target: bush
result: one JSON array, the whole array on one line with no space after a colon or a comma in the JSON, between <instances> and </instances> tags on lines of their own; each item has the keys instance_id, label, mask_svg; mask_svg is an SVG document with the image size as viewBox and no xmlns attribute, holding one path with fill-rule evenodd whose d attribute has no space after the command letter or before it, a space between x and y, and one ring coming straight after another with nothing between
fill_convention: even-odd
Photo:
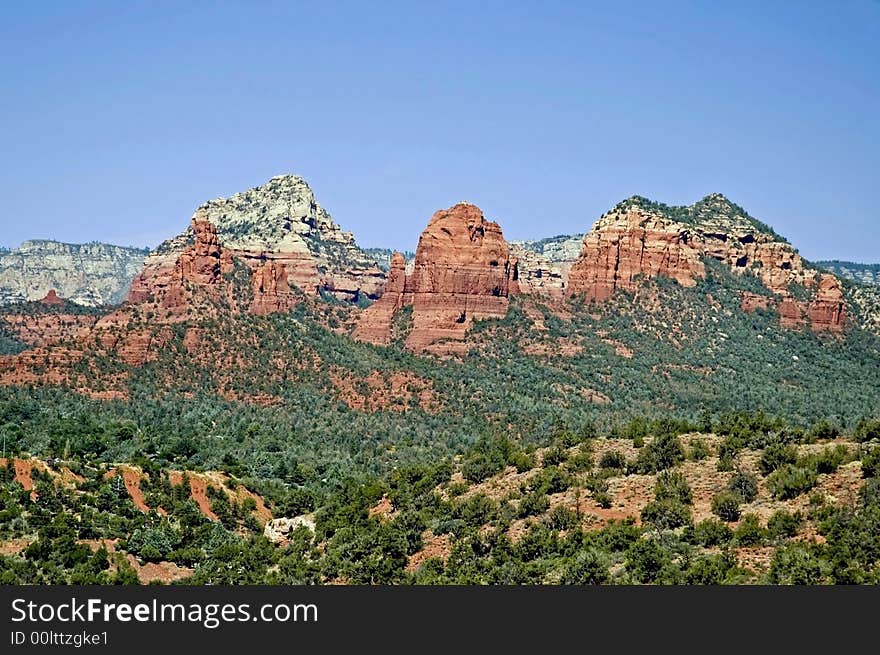
<instances>
[{"instance_id":1,"label":"bush","mask_svg":"<svg viewBox=\"0 0 880 655\"><path fill-rule=\"evenodd\" d=\"M641 513L642 522L652 525L659 530L669 530L690 525L692 521L691 511L689 507L674 499L655 500L645 506Z\"/></svg>"},{"instance_id":2,"label":"bush","mask_svg":"<svg viewBox=\"0 0 880 655\"><path fill-rule=\"evenodd\" d=\"M781 467L790 464L795 464L797 461L797 450L794 446L776 443L770 445L764 450L758 463L759 468L765 477Z\"/></svg>"},{"instance_id":3,"label":"bush","mask_svg":"<svg viewBox=\"0 0 880 655\"><path fill-rule=\"evenodd\" d=\"M857 424L853 435L856 441L863 442L874 440L880 440L880 419L870 420L863 419Z\"/></svg>"},{"instance_id":4,"label":"bush","mask_svg":"<svg viewBox=\"0 0 880 655\"><path fill-rule=\"evenodd\" d=\"M518 473L523 473L528 471L535 467L535 460L533 456L522 451L519 451L511 456L510 459L509 464L515 467Z\"/></svg>"},{"instance_id":5,"label":"bush","mask_svg":"<svg viewBox=\"0 0 880 655\"><path fill-rule=\"evenodd\" d=\"M798 512L792 514L785 510L779 510L772 515L768 521L767 526L768 534L771 539L782 539L796 536L797 532L802 521L802 515Z\"/></svg>"},{"instance_id":6,"label":"bush","mask_svg":"<svg viewBox=\"0 0 880 655\"><path fill-rule=\"evenodd\" d=\"M606 469L623 470L626 466L626 458L622 453L616 450L611 450L604 453L600 459L599 464L600 468Z\"/></svg>"},{"instance_id":7,"label":"bush","mask_svg":"<svg viewBox=\"0 0 880 655\"><path fill-rule=\"evenodd\" d=\"M640 451L634 467L640 472L649 474L658 472L672 467L684 461L684 450L678 437L673 433L664 433L659 435L649 444Z\"/></svg>"},{"instance_id":8,"label":"bush","mask_svg":"<svg viewBox=\"0 0 880 655\"><path fill-rule=\"evenodd\" d=\"M696 525L693 530L692 537L692 541L697 544L706 547L722 546L728 544L733 537L733 532L730 527L718 520L711 518L707 518Z\"/></svg>"},{"instance_id":9,"label":"bush","mask_svg":"<svg viewBox=\"0 0 880 655\"><path fill-rule=\"evenodd\" d=\"M574 529L578 523L578 518L575 512L563 506L557 506L549 513L545 521L546 526L551 530L564 531Z\"/></svg>"},{"instance_id":10,"label":"bush","mask_svg":"<svg viewBox=\"0 0 880 655\"><path fill-rule=\"evenodd\" d=\"M571 471L580 472L590 471L593 466L593 450L591 442L588 441L581 444L576 453L568 459L567 466Z\"/></svg>"},{"instance_id":11,"label":"bush","mask_svg":"<svg viewBox=\"0 0 880 655\"><path fill-rule=\"evenodd\" d=\"M849 451L844 445L839 445L833 448L825 448L821 452L802 458L799 462L801 466L814 469L818 474L829 474L833 472L850 457Z\"/></svg>"},{"instance_id":12,"label":"bush","mask_svg":"<svg viewBox=\"0 0 880 655\"><path fill-rule=\"evenodd\" d=\"M728 490L741 496L742 502L747 503L754 501L758 494L758 481L755 475L744 471L738 471L733 477L728 485Z\"/></svg>"},{"instance_id":13,"label":"bush","mask_svg":"<svg viewBox=\"0 0 880 655\"><path fill-rule=\"evenodd\" d=\"M822 419L813 426L808 434L809 440L831 440L837 438L841 433L840 429L836 426L832 425L829 421Z\"/></svg>"},{"instance_id":14,"label":"bush","mask_svg":"<svg viewBox=\"0 0 880 655\"><path fill-rule=\"evenodd\" d=\"M865 478L872 478L877 477L880 472L880 447L876 447L863 453L861 459L862 476Z\"/></svg>"},{"instance_id":15,"label":"bush","mask_svg":"<svg viewBox=\"0 0 880 655\"><path fill-rule=\"evenodd\" d=\"M519 506L519 518L525 518L532 516L537 516L543 513L549 509L550 503L549 498L543 493L536 491L525 495L521 500Z\"/></svg>"},{"instance_id":16,"label":"bush","mask_svg":"<svg viewBox=\"0 0 880 655\"><path fill-rule=\"evenodd\" d=\"M795 498L813 488L817 483L817 473L810 468L788 464L777 470L767 478L767 483L773 494L777 499L786 500Z\"/></svg>"},{"instance_id":17,"label":"bush","mask_svg":"<svg viewBox=\"0 0 880 655\"><path fill-rule=\"evenodd\" d=\"M738 545L745 546L752 546L761 544L764 540L766 536L766 532L762 527L759 518L756 514L745 514L734 532L734 537Z\"/></svg>"},{"instance_id":18,"label":"bush","mask_svg":"<svg viewBox=\"0 0 880 655\"><path fill-rule=\"evenodd\" d=\"M462 475L469 481L475 483L479 483L501 472L504 468L504 462L490 458L486 453L477 452L467 457L463 463L462 468Z\"/></svg>"},{"instance_id":19,"label":"bush","mask_svg":"<svg viewBox=\"0 0 880 655\"><path fill-rule=\"evenodd\" d=\"M736 522L740 517L740 509L741 499L740 495L732 492L727 491L719 494L714 497L711 505L713 513L725 522Z\"/></svg>"},{"instance_id":20,"label":"bush","mask_svg":"<svg viewBox=\"0 0 880 655\"><path fill-rule=\"evenodd\" d=\"M609 493L603 491L593 493L593 497L595 501L601 508L606 509L610 509L613 505L612 498Z\"/></svg>"},{"instance_id":21,"label":"bush","mask_svg":"<svg viewBox=\"0 0 880 655\"><path fill-rule=\"evenodd\" d=\"M671 500L682 504L691 505L693 496L692 491L683 474L677 471L671 471L667 470L660 473L657 478L654 489L655 497L657 501Z\"/></svg>"},{"instance_id":22,"label":"bush","mask_svg":"<svg viewBox=\"0 0 880 655\"><path fill-rule=\"evenodd\" d=\"M625 562L627 569L637 580L647 583L656 582L664 568L669 561L668 555L658 543L652 539L641 539L629 548Z\"/></svg>"},{"instance_id":23,"label":"bush","mask_svg":"<svg viewBox=\"0 0 880 655\"><path fill-rule=\"evenodd\" d=\"M609 582L609 574L600 552L591 549L579 552L567 563L559 582L564 585L600 585Z\"/></svg>"},{"instance_id":24,"label":"bush","mask_svg":"<svg viewBox=\"0 0 880 655\"><path fill-rule=\"evenodd\" d=\"M542 467L557 466L565 462L568 456L566 450L559 446L555 446L544 451L542 458Z\"/></svg>"},{"instance_id":25,"label":"bush","mask_svg":"<svg viewBox=\"0 0 880 655\"><path fill-rule=\"evenodd\" d=\"M701 461L707 458L711 454L708 446L702 438L695 438L690 441L688 453L688 457L693 461Z\"/></svg>"},{"instance_id":26,"label":"bush","mask_svg":"<svg viewBox=\"0 0 880 655\"><path fill-rule=\"evenodd\" d=\"M771 563L769 573L769 580L772 584L783 585L816 585L828 582L827 573L827 567L816 554L815 548L801 542L794 542L775 550Z\"/></svg>"},{"instance_id":27,"label":"bush","mask_svg":"<svg viewBox=\"0 0 880 655\"><path fill-rule=\"evenodd\" d=\"M725 554L711 556L698 558L692 562L685 575L685 580L688 585L720 585L724 583L729 573L734 567L734 561L729 555Z\"/></svg>"}]
</instances>

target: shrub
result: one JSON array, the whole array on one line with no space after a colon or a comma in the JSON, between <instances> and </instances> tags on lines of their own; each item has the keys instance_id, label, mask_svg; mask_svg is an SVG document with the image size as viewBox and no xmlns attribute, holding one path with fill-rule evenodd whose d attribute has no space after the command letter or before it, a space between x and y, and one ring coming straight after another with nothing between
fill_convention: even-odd
<instances>
[{"instance_id":1,"label":"shrub","mask_svg":"<svg viewBox=\"0 0 880 655\"><path fill-rule=\"evenodd\" d=\"M576 453L568 459L567 466L570 470L577 472L582 472L591 470L593 466L593 450L591 442L588 441L581 444Z\"/></svg>"},{"instance_id":2,"label":"shrub","mask_svg":"<svg viewBox=\"0 0 880 655\"><path fill-rule=\"evenodd\" d=\"M692 537L693 542L705 547L709 547L725 545L730 542L733 537L733 532L730 527L718 520L713 518L707 518L696 525L693 530Z\"/></svg>"},{"instance_id":3,"label":"shrub","mask_svg":"<svg viewBox=\"0 0 880 655\"><path fill-rule=\"evenodd\" d=\"M626 466L626 458L622 453L616 450L611 450L604 453L600 459L599 464L600 468L606 469L623 470Z\"/></svg>"},{"instance_id":4,"label":"shrub","mask_svg":"<svg viewBox=\"0 0 880 655\"><path fill-rule=\"evenodd\" d=\"M571 484L571 476L557 466L551 466L544 469L530 481L530 488L548 494L554 494L567 490Z\"/></svg>"},{"instance_id":5,"label":"shrub","mask_svg":"<svg viewBox=\"0 0 880 655\"><path fill-rule=\"evenodd\" d=\"M478 452L472 454L466 458L462 466L462 475L469 481L475 483L479 483L501 472L504 468L504 462L491 458L485 453Z\"/></svg>"},{"instance_id":6,"label":"shrub","mask_svg":"<svg viewBox=\"0 0 880 655\"><path fill-rule=\"evenodd\" d=\"M817 555L814 547L798 542L794 542L775 550L771 563L769 573L769 581L774 584L783 585L817 585L827 582L827 568Z\"/></svg>"},{"instance_id":7,"label":"shrub","mask_svg":"<svg viewBox=\"0 0 880 655\"><path fill-rule=\"evenodd\" d=\"M862 474L864 478L872 478L877 477L880 472L880 447L876 447L862 454L861 461Z\"/></svg>"},{"instance_id":8,"label":"shrub","mask_svg":"<svg viewBox=\"0 0 880 655\"><path fill-rule=\"evenodd\" d=\"M857 424L853 435L856 441L863 442L880 439L880 419L870 420L863 419Z\"/></svg>"},{"instance_id":9,"label":"shrub","mask_svg":"<svg viewBox=\"0 0 880 655\"><path fill-rule=\"evenodd\" d=\"M849 458L849 451L844 445L839 445L833 448L825 448L821 452L804 457L800 461L801 466L814 469L817 473L824 474L828 474L832 473Z\"/></svg>"},{"instance_id":10,"label":"shrub","mask_svg":"<svg viewBox=\"0 0 880 655\"><path fill-rule=\"evenodd\" d=\"M601 555L598 551L592 549L579 552L567 563L559 582L564 585L600 585L609 582L609 573Z\"/></svg>"},{"instance_id":11,"label":"shrub","mask_svg":"<svg viewBox=\"0 0 880 655\"><path fill-rule=\"evenodd\" d=\"M566 450L560 446L555 446L544 451L542 458L542 466L546 467L553 466L557 466L565 462L568 456Z\"/></svg>"},{"instance_id":12,"label":"shrub","mask_svg":"<svg viewBox=\"0 0 880 655\"><path fill-rule=\"evenodd\" d=\"M673 433L664 433L659 435L649 444L640 451L635 464L635 469L643 473L655 473L673 467L684 460L684 450L678 437Z\"/></svg>"},{"instance_id":13,"label":"shrub","mask_svg":"<svg viewBox=\"0 0 880 655\"><path fill-rule=\"evenodd\" d=\"M829 440L837 438L841 433L839 428L833 425L825 419L822 419L813 426L807 436L812 440Z\"/></svg>"},{"instance_id":14,"label":"shrub","mask_svg":"<svg viewBox=\"0 0 880 655\"><path fill-rule=\"evenodd\" d=\"M790 464L795 464L797 461L797 451L794 446L776 443L772 444L765 448L759 460L758 465L763 475L767 476L781 467Z\"/></svg>"},{"instance_id":15,"label":"shrub","mask_svg":"<svg viewBox=\"0 0 880 655\"><path fill-rule=\"evenodd\" d=\"M688 453L688 457L693 461L701 461L710 456L710 449L703 438L695 438L690 441Z\"/></svg>"},{"instance_id":16,"label":"shrub","mask_svg":"<svg viewBox=\"0 0 880 655\"><path fill-rule=\"evenodd\" d=\"M740 516L740 510L741 498L739 494L727 491L719 494L714 497L711 504L712 510L721 520L728 522L734 522L738 520Z\"/></svg>"},{"instance_id":17,"label":"shrub","mask_svg":"<svg viewBox=\"0 0 880 655\"><path fill-rule=\"evenodd\" d=\"M733 457L729 454L723 454L719 459L716 465L716 470L720 472L726 472L734 470L734 461Z\"/></svg>"},{"instance_id":18,"label":"shrub","mask_svg":"<svg viewBox=\"0 0 880 655\"><path fill-rule=\"evenodd\" d=\"M738 471L732 478L728 486L729 491L739 494L745 504L754 501L758 494L758 481L755 475L744 471Z\"/></svg>"},{"instance_id":19,"label":"shrub","mask_svg":"<svg viewBox=\"0 0 880 655\"><path fill-rule=\"evenodd\" d=\"M627 569L639 581L648 583L657 581L663 569L670 559L662 547L652 539L641 539L629 548L625 562Z\"/></svg>"},{"instance_id":20,"label":"shrub","mask_svg":"<svg viewBox=\"0 0 880 655\"><path fill-rule=\"evenodd\" d=\"M642 522L652 525L659 530L669 530L692 524L692 519L690 507L676 500L668 499L654 501L645 506L641 513Z\"/></svg>"},{"instance_id":21,"label":"shrub","mask_svg":"<svg viewBox=\"0 0 880 655\"><path fill-rule=\"evenodd\" d=\"M743 516L738 526L734 532L734 537L738 545L745 546L752 546L761 544L764 540L766 536L766 531L762 528L758 515L749 513Z\"/></svg>"},{"instance_id":22,"label":"shrub","mask_svg":"<svg viewBox=\"0 0 880 655\"><path fill-rule=\"evenodd\" d=\"M557 506L549 513L545 521L546 526L552 530L562 531L574 529L578 523L578 518L576 513L570 509L562 506Z\"/></svg>"},{"instance_id":23,"label":"shrub","mask_svg":"<svg viewBox=\"0 0 880 655\"><path fill-rule=\"evenodd\" d=\"M783 500L792 499L812 489L817 483L817 475L814 469L791 464L787 464L773 473L767 479L767 484L776 498Z\"/></svg>"},{"instance_id":24,"label":"shrub","mask_svg":"<svg viewBox=\"0 0 880 655\"><path fill-rule=\"evenodd\" d=\"M593 497L595 501L601 508L606 509L610 509L613 503L612 498L607 492L601 491L593 493Z\"/></svg>"},{"instance_id":25,"label":"shrub","mask_svg":"<svg viewBox=\"0 0 880 655\"><path fill-rule=\"evenodd\" d=\"M509 464L515 467L518 473L524 473L535 467L535 460L533 456L523 451L519 451L510 456Z\"/></svg>"},{"instance_id":26,"label":"shrub","mask_svg":"<svg viewBox=\"0 0 880 655\"><path fill-rule=\"evenodd\" d=\"M768 521L767 526L768 536L773 539L782 539L796 536L799 527L802 521L802 515L798 512L793 514L785 510L779 510L772 515Z\"/></svg>"},{"instance_id":27,"label":"shrub","mask_svg":"<svg viewBox=\"0 0 880 655\"><path fill-rule=\"evenodd\" d=\"M671 471L667 470L660 473L657 478L654 489L655 497L656 501L670 500L689 505L692 503L692 491L683 474L677 471Z\"/></svg>"},{"instance_id":28,"label":"shrub","mask_svg":"<svg viewBox=\"0 0 880 655\"><path fill-rule=\"evenodd\" d=\"M721 554L712 556L698 558L692 562L685 575L685 580L688 585L719 585L724 584L728 574L734 567L733 559L728 554Z\"/></svg>"},{"instance_id":29,"label":"shrub","mask_svg":"<svg viewBox=\"0 0 880 655\"><path fill-rule=\"evenodd\" d=\"M530 516L537 516L543 513L549 508L550 504L549 498L543 493L536 491L525 495L521 500L519 506L519 514L520 518L526 518Z\"/></svg>"}]
</instances>

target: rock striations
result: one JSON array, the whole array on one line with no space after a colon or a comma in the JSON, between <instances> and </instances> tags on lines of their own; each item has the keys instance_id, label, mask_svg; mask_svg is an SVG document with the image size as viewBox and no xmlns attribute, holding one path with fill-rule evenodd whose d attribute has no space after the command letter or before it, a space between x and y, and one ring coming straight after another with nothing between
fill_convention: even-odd
<instances>
[{"instance_id":1,"label":"rock striations","mask_svg":"<svg viewBox=\"0 0 880 655\"><path fill-rule=\"evenodd\" d=\"M668 277L685 286L694 286L705 274L705 259L713 259L728 265L734 272L755 274L775 297L783 326L794 327L808 323L814 331L843 331L847 314L840 283L833 275L821 273L807 264L794 248L766 226L751 218L741 209L719 194L713 194L688 207L669 207L635 197L621 203L601 218L584 238L582 254L571 268L568 291L570 295L582 295L586 301L605 301L618 289L630 291L635 289L641 279ZM751 295L743 300L743 308L750 311L770 303ZM812 298L798 301L792 290L803 287Z\"/></svg>"},{"instance_id":2,"label":"rock striations","mask_svg":"<svg viewBox=\"0 0 880 655\"><path fill-rule=\"evenodd\" d=\"M464 340L468 329L475 319L506 316L508 308L508 295L518 289L517 261L511 257L499 224L486 220L478 207L465 203L460 203L451 208L436 212L420 237L411 274L405 276L403 256L398 254L393 259L386 292L380 300L364 312L354 333L356 338L379 344L389 344L394 313L406 305L412 306L412 325L406 339L406 348L412 351L442 353L462 352L467 346Z\"/></svg>"},{"instance_id":3,"label":"rock striations","mask_svg":"<svg viewBox=\"0 0 880 655\"><path fill-rule=\"evenodd\" d=\"M309 295L329 294L341 300L356 302L364 298L376 299L381 293L386 278L374 259L357 246L351 233L343 231L317 201L305 180L292 174L272 177L266 184L231 196L210 201L199 207L196 216L214 225L218 243L233 257L239 259L255 270L270 263L273 274L285 271L288 286L299 288ZM193 224L186 231L160 245L146 262L144 273L145 278L160 277L173 266L182 252L193 243L196 237ZM133 290L132 300L141 299L145 286L137 285Z\"/></svg>"},{"instance_id":4,"label":"rock striations","mask_svg":"<svg viewBox=\"0 0 880 655\"><path fill-rule=\"evenodd\" d=\"M0 252L0 305L41 300L51 290L56 290L58 295L77 304L89 307L119 303L123 300L131 282L140 269L148 252L143 249L129 248L99 243L69 244L45 240L25 241L17 250Z\"/></svg>"}]
</instances>

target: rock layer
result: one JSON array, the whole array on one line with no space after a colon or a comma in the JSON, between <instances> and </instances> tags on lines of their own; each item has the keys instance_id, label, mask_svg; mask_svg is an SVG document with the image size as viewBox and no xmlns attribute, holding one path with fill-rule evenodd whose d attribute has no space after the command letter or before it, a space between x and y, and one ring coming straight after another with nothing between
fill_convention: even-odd
<instances>
[{"instance_id":1,"label":"rock layer","mask_svg":"<svg viewBox=\"0 0 880 655\"><path fill-rule=\"evenodd\" d=\"M22 243L18 249L0 253L0 305L39 300L45 297L50 290L56 290L60 296L82 306L97 306L122 302L132 280L140 269L148 252L144 249L129 248L101 243L69 244L46 240L33 240Z\"/></svg>"},{"instance_id":2,"label":"rock layer","mask_svg":"<svg viewBox=\"0 0 880 655\"><path fill-rule=\"evenodd\" d=\"M232 196L209 201L198 208L197 215L215 226L218 243L233 257L241 260L253 269L258 269L269 261L282 266L287 278L289 287L297 287L309 295L327 293L341 300L356 302L363 297L374 299L380 296L386 277L377 265L376 260L358 247L351 232L342 231L328 213L317 201L305 180L292 174L272 177L266 184ZM181 234L161 244L146 262L146 269L168 269L196 238L192 226Z\"/></svg>"},{"instance_id":3,"label":"rock layer","mask_svg":"<svg viewBox=\"0 0 880 655\"><path fill-rule=\"evenodd\" d=\"M511 257L499 224L486 220L478 207L465 203L460 203L453 207L435 213L420 238L411 274L404 275L405 260L399 253L394 256L386 292L378 302L363 313L355 332L356 338L384 345L390 341L392 320L395 312L405 305L412 305L412 327L406 339L406 348L414 352L428 351L438 353L462 352L466 348L465 337L468 329L474 320L507 315L508 295L518 289L517 261Z\"/></svg>"},{"instance_id":4,"label":"rock layer","mask_svg":"<svg viewBox=\"0 0 880 655\"><path fill-rule=\"evenodd\" d=\"M741 209L718 194L714 194L688 207L665 207L637 197L621 203L601 218L584 238L582 253L570 270L568 291L569 295L581 295L589 302L606 300L619 289L633 291L641 280L660 277L672 278L684 286L694 286L705 274L705 258L720 261L737 273L755 275L777 297L782 326L795 327L808 323L816 331L842 331L846 316L846 305L839 282L833 275L823 274L808 265L795 250L767 227L748 216ZM752 311L765 305L758 295L748 294L741 303L744 310ZM797 285L813 295L810 301L795 300L792 290Z\"/></svg>"}]
</instances>

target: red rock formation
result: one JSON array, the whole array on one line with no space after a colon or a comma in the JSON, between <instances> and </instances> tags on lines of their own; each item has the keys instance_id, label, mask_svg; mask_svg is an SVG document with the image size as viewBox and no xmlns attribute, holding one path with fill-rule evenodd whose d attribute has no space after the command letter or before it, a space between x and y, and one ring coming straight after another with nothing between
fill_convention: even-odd
<instances>
[{"instance_id":1,"label":"red rock formation","mask_svg":"<svg viewBox=\"0 0 880 655\"><path fill-rule=\"evenodd\" d=\"M193 246L181 254L176 263L175 272L181 281L185 281L199 285L208 285L215 284L222 274L232 270L232 258L230 254L222 249L218 240L215 226L203 215L197 212L192 221L192 226L195 236L195 242Z\"/></svg>"},{"instance_id":2,"label":"red rock formation","mask_svg":"<svg viewBox=\"0 0 880 655\"><path fill-rule=\"evenodd\" d=\"M0 316L0 320L8 325L17 340L30 346L41 347L59 343L82 334L98 320L98 316L86 314L63 314L50 313L46 314L12 314Z\"/></svg>"},{"instance_id":3,"label":"red rock formation","mask_svg":"<svg viewBox=\"0 0 880 655\"><path fill-rule=\"evenodd\" d=\"M758 294L746 292L742 293L741 309L749 313L752 313L759 309L766 310L771 306L772 299L766 296Z\"/></svg>"},{"instance_id":4,"label":"red rock formation","mask_svg":"<svg viewBox=\"0 0 880 655\"><path fill-rule=\"evenodd\" d=\"M391 336L391 323L394 312L407 303L413 306L412 328L406 340L406 348L414 352L427 351L438 353L461 352L467 347L463 340L474 319L505 316L508 308L508 295L517 290L517 273L516 260L510 257L508 247L498 224L486 220L478 207L463 202L449 209L436 212L420 238L411 275L403 277L404 261L398 254L392 263L394 267L382 298L363 314L355 333L357 338L379 344L387 344Z\"/></svg>"},{"instance_id":5,"label":"red rock formation","mask_svg":"<svg viewBox=\"0 0 880 655\"><path fill-rule=\"evenodd\" d=\"M412 295L413 327L406 341L407 348L413 351L453 352L465 349L464 337L473 320L492 317L504 317L508 311L510 282L516 280L516 269L510 260L507 244L497 223L486 221L480 209L472 205L461 203L449 209L436 212L419 239L412 275L406 279L405 293Z\"/></svg>"},{"instance_id":6,"label":"red rock formation","mask_svg":"<svg viewBox=\"0 0 880 655\"><path fill-rule=\"evenodd\" d=\"M253 271L252 278L253 300L250 305L250 312L257 315L264 315L281 311L288 311L296 305L296 299L289 286L287 273L284 265L273 261L269 261Z\"/></svg>"},{"instance_id":7,"label":"red rock formation","mask_svg":"<svg viewBox=\"0 0 880 655\"><path fill-rule=\"evenodd\" d=\"M184 288L188 284L200 286L212 285L218 282L223 274L233 270L232 254L220 246L215 228L200 209L194 216L191 223L195 237L194 243L176 257L154 257L149 260L144 269L133 281L127 300L131 303L142 303L152 300L160 300L162 305L167 308L178 307L185 301L186 294Z\"/></svg>"},{"instance_id":8,"label":"red rock formation","mask_svg":"<svg viewBox=\"0 0 880 655\"><path fill-rule=\"evenodd\" d=\"M655 217L634 207L618 221L606 229L594 229L585 236L582 254L570 271L568 292L572 295L583 294L587 301L604 301L618 289L635 290L639 278L671 277L684 286L694 286L696 278L703 277L705 272L699 251L693 247L691 233L678 224Z\"/></svg>"},{"instance_id":9,"label":"red rock formation","mask_svg":"<svg viewBox=\"0 0 880 655\"><path fill-rule=\"evenodd\" d=\"M805 322L803 311L800 304L793 297L784 297L779 305L780 321L780 326L788 328L793 328L803 326Z\"/></svg>"},{"instance_id":10,"label":"red rock formation","mask_svg":"<svg viewBox=\"0 0 880 655\"><path fill-rule=\"evenodd\" d=\"M405 258L401 253L395 252L391 257L390 268L384 292L380 298L362 313L353 335L357 339L379 345L389 345L392 334L392 325L394 314L406 304L405 288L406 280L405 268L406 264Z\"/></svg>"},{"instance_id":11,"label":"red rock formation","mask_svg":"<svg viewBox=\"0 0 880 655\"><path fill-rule=\"evenodd\" d=\"M651 212L636 205L622 205L603 217L585 237L582 254L570 270L568 295L582 294L587 301L604 301L618 289L635 290L640 278L670 277L684 286L693 286L705 273L704 256L725 263L736 273L756 275L779 300L780 322L783 327L799 327L808 324L815 331L842 331L845 322L846 306L839 282L833 275L821 275L810 267L791 246L736 216L716 218L711 225L683 223ZM771 298L745 292L740 305L747 312L771 306ZM812 302L802 303L792 298L792 284L816 290Z\"/></svg>"},{"instance_id":12,"label":"red rock formation","mask_svg":"<svg viewBox=\"0 0 880 655\"><path fill-rule=\"evenodd\" d=\"M40 301L43 305L52 306L64 306L64 300L59 297L54 289L50 289L44 298Z\"/></svg>"},{"instance_id":13,"label":"red rock formation","mask_svg":"<svg viewBox=\"0 0 880 655\"><path fill-rule=\"evenodd\" d=\"M847 315L845 302L842 289L839 281L833 274L822 274L818 285L815 299L809 305L807 312L813 329L819 331L842 332Z\"/></svg>"}]
</instances>

